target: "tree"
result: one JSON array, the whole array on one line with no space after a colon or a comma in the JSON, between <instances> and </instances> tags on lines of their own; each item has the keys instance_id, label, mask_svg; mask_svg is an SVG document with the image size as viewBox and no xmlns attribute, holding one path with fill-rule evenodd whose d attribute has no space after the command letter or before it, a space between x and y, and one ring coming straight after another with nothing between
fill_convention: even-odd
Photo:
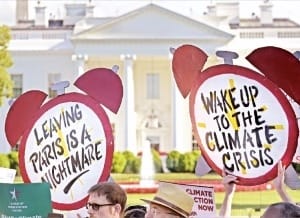
<instances>
[{"instance_id":1,"label":"tree","mask_svg":"<svg viewBox=\"0 0 300 218\"><path fill-rule=\"evenodd\" d=\"M7 70L7 68L11 67L13 63L10 54L7 49L8 45L9 42L11 38L9 29L7 26L3 25L4 26L0 26L0 104L1 106L5 97L7 98L12 97L13 93L13 82Z\"/></svg>"}]
</instances>

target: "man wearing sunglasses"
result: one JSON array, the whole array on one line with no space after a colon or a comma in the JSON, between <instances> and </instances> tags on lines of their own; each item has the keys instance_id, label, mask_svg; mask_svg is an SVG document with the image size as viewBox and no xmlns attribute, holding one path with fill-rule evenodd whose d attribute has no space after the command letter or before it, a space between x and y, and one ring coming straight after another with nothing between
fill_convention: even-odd
<instances>
[{"instance_id":1,"label":"man wearing sunglasses","mask_svg":"<svg viewBox=\"0 0 300 218\"><path fill-rule=\"evenodd\" d=\"M95 185L90 188L88 192L89 196L88 201L86 207L88 211L89 218L119 218L123 217L123 213L126 205L127 197L126 193L121 187L121 186L116 183L112 182L103 182Z\"/></svg>"}]
</instances>

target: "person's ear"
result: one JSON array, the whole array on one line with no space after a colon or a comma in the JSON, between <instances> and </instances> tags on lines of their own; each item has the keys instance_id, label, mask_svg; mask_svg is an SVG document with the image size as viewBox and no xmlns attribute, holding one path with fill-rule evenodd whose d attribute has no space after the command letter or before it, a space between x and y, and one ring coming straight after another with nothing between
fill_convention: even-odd
<instances>
[{"instance_id":1,"label":"person's ear","mask_svg":"<svg viewBox=\"0 0 300 218\"><path fill-rule=\"evenodd\" d=\"M120 214L121 214L122 210L122 208L120 204L115 204L113 208L114 208L115 213Z\"/></svg>"}]
</instances>

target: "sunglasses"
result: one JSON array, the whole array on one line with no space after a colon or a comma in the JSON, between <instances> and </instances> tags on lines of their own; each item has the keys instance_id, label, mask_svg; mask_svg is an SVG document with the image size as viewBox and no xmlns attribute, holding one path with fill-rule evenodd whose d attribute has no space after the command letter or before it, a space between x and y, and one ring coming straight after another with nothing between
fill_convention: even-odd
<instances>
[{"instance_id":1,"label":"sunglasses","mask_svg":"<svg viewBox=\"0 0 300 218\"><path fill-rule=\"evenodd\" d=\"M94 211L98 211L101 207L108 206L112 206L116 204L111 203L103 204L91 203L87 203L86 205L86 209L89 209L91 207Z\"/></svg>"}]
</instances>

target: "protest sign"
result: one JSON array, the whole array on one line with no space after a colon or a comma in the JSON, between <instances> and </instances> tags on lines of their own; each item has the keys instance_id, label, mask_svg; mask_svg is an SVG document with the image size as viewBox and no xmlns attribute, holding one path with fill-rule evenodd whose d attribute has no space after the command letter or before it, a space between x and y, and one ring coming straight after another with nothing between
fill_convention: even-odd
<instances>
[{"instance_id":1,"label":"protest sign","mask_svg":"<svg viewBox=\"0 0 300 218\"><path fill-rule=\"evenodd\" d=\"M186 184L174 183L172 183L177 185L184 190L194 199L194 203L190 218L211 218L216 217L216 207L215 200L214 191L213 187L204 186L192 185Z\"/></svg>"},{"instance_id":2,"label":"protest sign","mask_svg":"<svg viewBox=\"0 0 300 218\"><path fill-rule=\"evenodd\" d=\"M112 130L108 117L102 105L116 113L120 106L123 95L122 81L116 73L117 67L112 68L114 69L100 68L92 69L86 72L75 81L74 85L87 94L82 93L72 92L65 95L64 90L69 84L66 80L53 85L58 95L54 98L44 103L47 96L48 95L38 90L32 90L24 93L15 100L8 113L5 126L6 135L11 146L19 145L19 157L20 169L23 180L25 183L47 182L50 186L53 208L60 210L75 210L85 206L88 196L88 191L90 187L99 182L109 180L114 148ZM20 123L16 129L15 126L16 122Z\"/></svg>"},{"instance_id":3,"label":"protest sign","mask_svg":"<svg viewBox=\"0 0 300 218\"><path fill-rule=\"evenodd\" d=\"M25 182L48 182L50 185L54 208L63 209L76 209L81 207L86 200L88 189L93 185L99 181L105 181L109 177L113 151L113 144L110 124L104 110L99 106L97 102L87 96L76 93L70 93L58 97L46 103L37 114L33 123L24 134L20 147L20 164L22 176Z\"/></svg>"},{"instance_id":4,"label":"protest sign","mask_svg":"<svg viewBox=\"0 0 300 218\"><path fill-rule=\"evenodd\" d=\"M281 160L284 165L288 165L292 160L297 144L298 132L298 128L294 112L285 95L270 81L263 76L247 68L230 65L219 65L207 69L198 76L196 83L191 92L190 99L190 114L195 134L205 158L211 167L220 174L225 166L226 170L239 177L239 184L252 185L263 183L274 178L277 171L277 163Z\"/></svg>"},{"instance_id":5,"label":"protest sign","mask_svg":"<svg viewBox=\"0 0 300 218\"><path fill-rule=\"evenodd\" d=\"M16 170L14 169L0 167L0 183L13 183L15 178L16 172Z\"/></svg>"},{"instance_id":6,"label":"protest sign","mask_svg":"<svg viewBox=\"0 0 300 218\"><path fill-rule=\"evenodd\" d=\"M190 107L190 115L196 140L199 145L206 163L215 171L221 175L223 169L238 177L237 183L241 185L257 185L273 179L277 173L277 165L280 161L286 166L290 164L296 151L299 132L295 114L286 96L290 96L295 102L300 103L299 92L299 59L289 52L279 47L268 46L257 49L245 58L261 72L233 64L233 59L237 58L238 54L228 51L218 51L217 55L224 58L225 63L203 69L207 63L207 54L196 46L185 44L173 51L172 70L178 88L184 98L190 93L189 99ZM200 175L206 172L197 170ZM299 157L295 155L294 160Z\"/></svg>"},{"instance_id":7,"label":"protest sign","mask_svg":"<svg viewBox=\"0 0 300 218\"><path fill-rule=\"evenodd\" d=\"M10 184L2 183L0 186L0 218L20 218L18 217L26 218L44 218L48 216L48 214L52 212L52 205L51 201L50 188L48 183L37 183L23 184L24 183L17 184Z\"/></svg>"}]
</instances>

